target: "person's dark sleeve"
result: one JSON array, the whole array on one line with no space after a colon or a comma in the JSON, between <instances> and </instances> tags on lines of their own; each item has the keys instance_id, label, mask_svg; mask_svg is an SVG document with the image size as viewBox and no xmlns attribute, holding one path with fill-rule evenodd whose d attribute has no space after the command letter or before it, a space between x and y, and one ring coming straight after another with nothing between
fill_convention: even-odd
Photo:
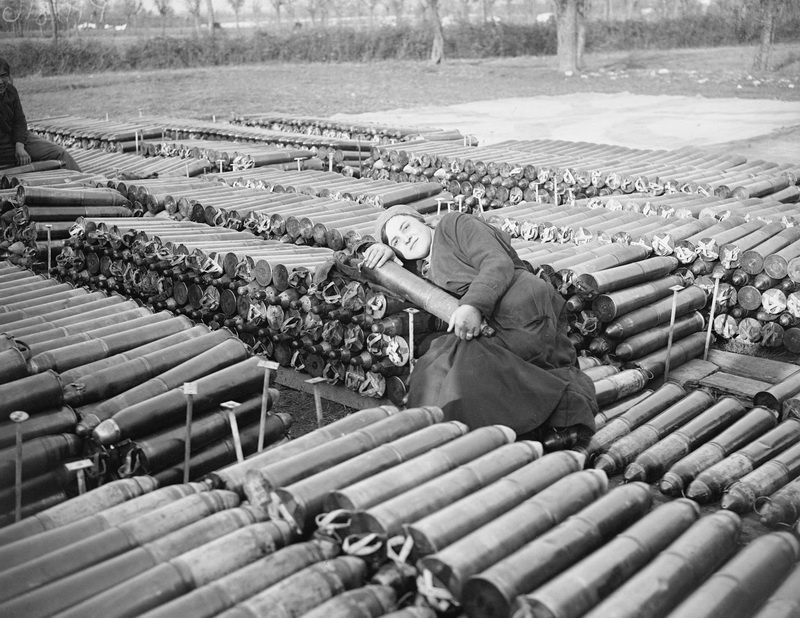
<instances>
[{"instance_id":1,"label":"person's dark sleeve","mask_svg":"<svg viewBox=\"0 0 800 618\"><path fill-rule=\"evenodd\" d=\"M15 88L14 93L14 97L11 105L13 110L12 139L14 143L26 143L28 138L27 120L21 105L21 102L18 94Z\"/></svg>"},{"instance_id":2,"label":"person's dark sleeve","mask_svg":"<svg viewBox=\"0 0 800 618\"><path fill-rule=\"evenodd\" d=\"M486 224L469 215L455 218L452 232L458 247L478 273L463 296L459 301L459 305L470 305L478 308L485 317L491 316L497 302L507 291L513 279L515 267L511 257Z\"/></svg>"}]
</instances>

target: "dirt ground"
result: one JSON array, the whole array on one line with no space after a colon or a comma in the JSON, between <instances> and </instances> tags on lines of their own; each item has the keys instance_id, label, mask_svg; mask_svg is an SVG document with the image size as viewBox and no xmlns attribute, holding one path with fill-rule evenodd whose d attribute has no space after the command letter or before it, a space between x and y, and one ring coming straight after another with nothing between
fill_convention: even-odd
<instances>
[{"instance_id":1,"label":"dirt ground","mask_svg":"<svg viewBox=\"0 0 800 618\"><path fill-rule=\"evenodd\" d=\"M353 114L337 114L333 118L437 127L453 129L476 136L483 146L507 140L549 139L625 146L631 148L671 150L689 146L744 155L750 160L755 159L800 165L800 101L653 95L621 93L579 93L550 96L486 100L452 105L430 106Z\"/></svg>"}]
</instances>

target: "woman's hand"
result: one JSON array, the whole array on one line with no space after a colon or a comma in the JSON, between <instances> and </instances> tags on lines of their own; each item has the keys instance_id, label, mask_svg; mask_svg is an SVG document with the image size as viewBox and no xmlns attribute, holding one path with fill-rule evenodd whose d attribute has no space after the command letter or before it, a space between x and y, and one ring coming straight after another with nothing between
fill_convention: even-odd
<instances>
[{"instance_id":1,"label":"woman's hand","mask_svg":"<svg viewBox=\"0 0 800 618\"><path fill-rule=\"evenodd\" d=\"M369 268L376 268L381 266L387 262L396 259L396 256L393 250L387 245L380 243L374 243L368 247L363 253L363 259L362 266Z\"/></svg>"},{"instance_id":2,"label":"woman's hand","mask_svg":"<svg viewBox=\"0 0 800 618\"><path fill-rule=\"evenodd\" d=\"M464 304L460 306L452 315L449 322L448 332L454 332L456 336L462 339L469 340L480 335L481 330L482 317L481 313L476 307Z\"/></svg>"},{"instance_id":3,"label":"woman's hand","mask_svg":"<svg viewBox=\"0 0 800 618\"><path fill-rule=\"evenodd\" d=\"M16 156L17 162L21 165L28 165L31 161L31 157L27 152L23 144L18 142L16 145Z\"/></svg>"}]
</instances>

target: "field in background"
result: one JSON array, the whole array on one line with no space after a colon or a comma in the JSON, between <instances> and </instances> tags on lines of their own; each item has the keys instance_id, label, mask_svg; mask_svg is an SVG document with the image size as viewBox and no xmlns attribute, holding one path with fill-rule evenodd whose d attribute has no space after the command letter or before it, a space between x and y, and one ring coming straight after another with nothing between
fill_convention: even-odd
<instances>
[{"instance_id":1,"label":"field in background","mask_svg":"<svg viewBox=\"0 0 800 618\"><path fill-rule=\"evenodd\" d=\"M727 97L800 101L800 62L790 62L769 75L755 77L747 71L755 51L751 46L684 50L615 52L590 54L585 57L586 70L580 75L565 77L557 71L554 57L525 57L478 60L454 60L438 67L422 62L268 64L192 69L119 72L46 77L36 76L21 77L16 80L28 118L67 114L101 118L129 118L144 114L225 120L233 113L279 112L317 116L449 104L488 99L591 92ZM775 46L774 58L800 59L800 44Z\"/></svg>"},{"instance_id":2,"label":"field in background","mask_svg":"<svg viewBox=\"0 0 800 618\"><path fill-rule=\"evenodd\" d=\"M99 71L119 71L253 65L268 62L319 63L401 61L421 62L430 57L432 43L431 28L425 23L404 21L396 26L378 26L366 29L332 26L268 29L215 29L212 37L206 29L190 35L180 28L165 28L162 34L150 37L114 31L65 33L56 41L27 37L0 37L0 54L10 62L16 76L86 74ZM758 16L740 11L710 11L704 14L694 12L655 19L587 20L585 30L585 52L592 54L637 50L675 50L758 45L761 39ZM474 21L463 18L443 28L443 55L449 60L537 57L554 57L557 51L557 33L554 21L527 23L523 21ZM800 44L800 10L784 12L778 20L773 39L776 44ZM771 59L758 66L779 70L800 62L800 55ZM752 58L744 66L752 66Z\"/></svg>"}]
</instances>

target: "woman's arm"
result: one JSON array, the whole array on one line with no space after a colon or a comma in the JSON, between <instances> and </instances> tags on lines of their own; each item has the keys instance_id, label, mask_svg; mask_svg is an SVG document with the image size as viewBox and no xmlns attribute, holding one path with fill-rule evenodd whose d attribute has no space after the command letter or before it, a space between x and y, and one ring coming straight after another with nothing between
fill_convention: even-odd
<instances>
[{"instance_id":1,"label":"woman's arm","mask_svg":"<svg viewBox=\"0 0 800 618\"><path fill-rule=\"evenodd\" d=\"M362 266L369 268L376 268L381 266L391 260L399 262L396 257L396 255L391 247L382 243L373 243L364 250Z\"/></svg>"},{"instance_id":2,"label":"woman's arm","mask_svg":"<svg viewBox=\"0 0 800 618\"><path fill-rule=\"evenodd\" d=\"M467 259L469 264L478 271L459 303L461 305L469 305L478 309L484 317L490 317L498 300L506 293L513 279L515 268L514 262L506 249L486 223L470 215L464 215L454 218L453 224L441 231L451 234L458 249Z\"/></svg>"},{"instance_id":3,"label":"woman's arm","mask_svg":"<svg viewBox=\"0 0 800 618\"><path fill-rule=\"evenodd\" d=\"M26 151L24 143L18 142L15 145L15 152L17 161L19 165L26 165L31 162L31 158L28 152Z\"/></svg>"}]
</instances>

